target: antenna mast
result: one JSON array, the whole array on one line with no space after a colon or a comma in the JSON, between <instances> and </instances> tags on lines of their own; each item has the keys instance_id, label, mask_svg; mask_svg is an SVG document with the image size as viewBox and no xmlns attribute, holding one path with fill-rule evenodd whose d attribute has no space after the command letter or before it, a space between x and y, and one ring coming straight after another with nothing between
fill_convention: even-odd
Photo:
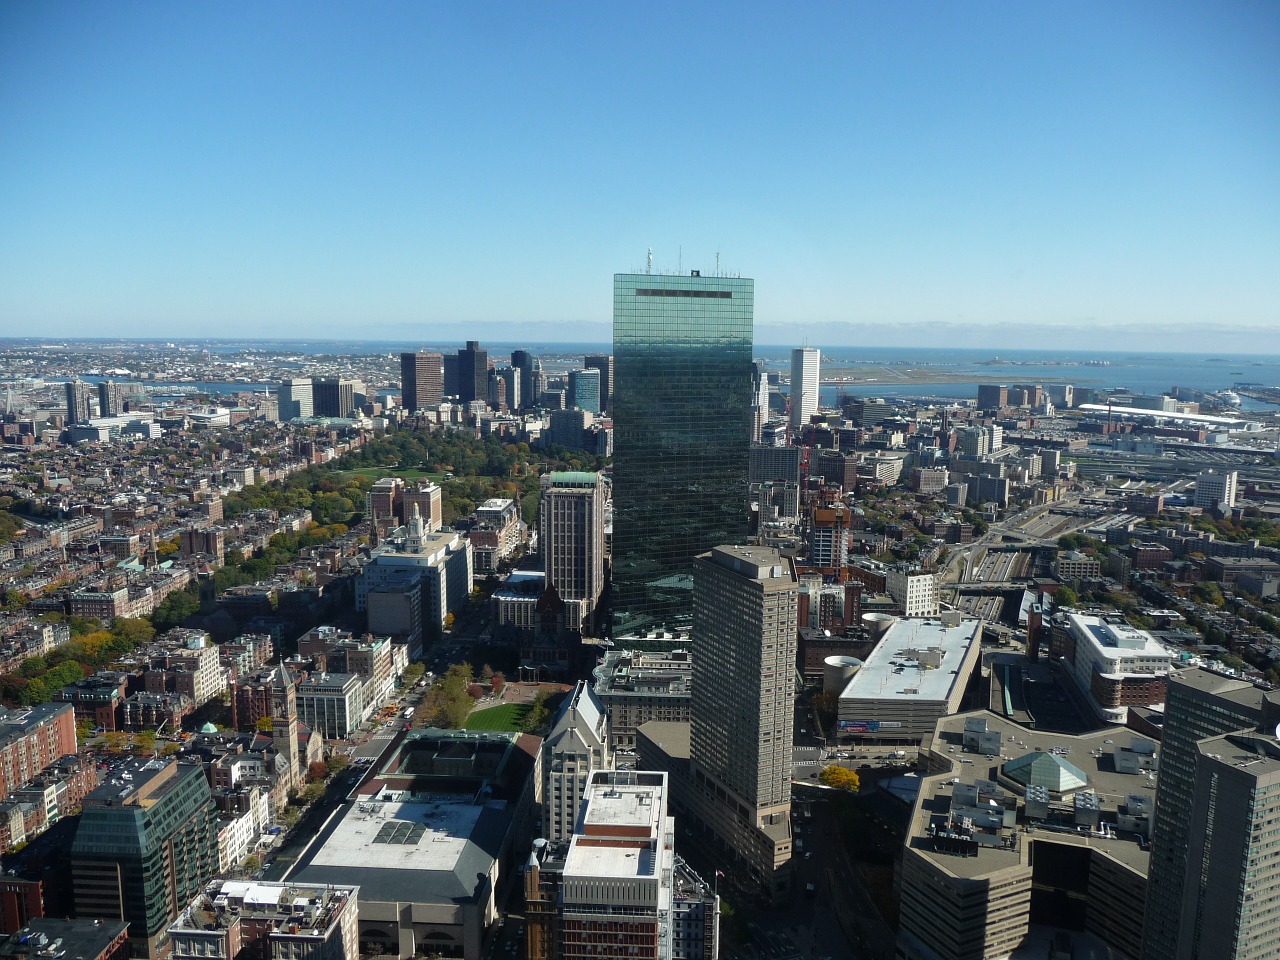
<instances>
[{"instance_id":1,"label":"antenna mast","mask_svg":"<svg viewBox=\"0 0 1280 960\"><path fill-rule=\"evenodd\" d=\"M646 275L651 275L652 271L653 255L652 247L649 247L647 252Z\"/></svg>"}]
</instances>

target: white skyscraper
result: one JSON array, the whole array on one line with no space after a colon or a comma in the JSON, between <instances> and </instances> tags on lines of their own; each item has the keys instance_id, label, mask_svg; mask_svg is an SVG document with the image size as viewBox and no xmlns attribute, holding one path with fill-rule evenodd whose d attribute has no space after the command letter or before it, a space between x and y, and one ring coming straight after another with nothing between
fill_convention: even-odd
<instances>
[{"instance_id":1,"label":"white skyscraper","mask_svg":"<svg viewBox=\"0 0 1280 960\"><path fill-rule=\"evenodd\" d=\"M791 426L793 436L797 436L802 426L808 423L812 415L817 412L819 404L819 385L820 351L816 348L804 347L793 349L792 354L790 391L791 401Z\"/></svg>"}]
</instances>

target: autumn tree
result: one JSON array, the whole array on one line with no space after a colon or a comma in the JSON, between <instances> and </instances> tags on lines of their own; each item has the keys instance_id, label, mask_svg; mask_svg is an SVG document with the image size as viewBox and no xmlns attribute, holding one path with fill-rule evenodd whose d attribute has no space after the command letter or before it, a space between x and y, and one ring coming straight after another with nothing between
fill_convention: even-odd
<instances>
[{"instance_id":1,"label":"autumn tree","mask_svg":"<svg viewBox=\"0 0 1280 960\"><path fill-rule=\"evenodd\" d=\"M860 789L860 780L858 774L846 768L836 765L829 765L822 770L819 778L822 783L827 786L855 793Z\"/></svg>"}]
</instances>

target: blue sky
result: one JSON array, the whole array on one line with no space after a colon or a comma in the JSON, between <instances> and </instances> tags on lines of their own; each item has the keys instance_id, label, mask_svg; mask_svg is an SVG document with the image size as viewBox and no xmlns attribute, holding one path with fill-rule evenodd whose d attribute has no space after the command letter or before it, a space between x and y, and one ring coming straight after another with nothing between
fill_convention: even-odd
<instances>
[{"instance_id":1,"label":"blue sky","mask_svg":"<svg viewBox=\"0 0 1280 960\"><path fill-rule=\"evenodd\" d=\"M248 336L559 341L608 339L612 272L641 269L650 246L658 269L722 268L756 278L757 342L843 344L953 340L961 346L1001 330L1024 346L1085 332L1089 347L1117 331L1190 349L1237 329L1249 340L1280 333L1280 3L658 3L51 3L0 4L0 335Z\"/></svg>"}]
</instances>

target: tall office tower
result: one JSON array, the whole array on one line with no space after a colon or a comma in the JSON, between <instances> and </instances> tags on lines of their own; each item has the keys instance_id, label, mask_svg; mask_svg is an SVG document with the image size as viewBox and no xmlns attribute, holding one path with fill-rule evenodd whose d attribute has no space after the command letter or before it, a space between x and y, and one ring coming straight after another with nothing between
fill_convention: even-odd
<instances>
[{"instance_id":1,"label":"tall office tower","mask_svg":"<svg viewBox=\"0 0 1280 960\"><path fill-rule=\"evenodd\" d=\"M817 412L819 406L820 368L820 351L816 348L805 347L793 349L791 359L791 373L790 396L791 411L790 420L793 441L798 440L801 428L810 422L811 416Z\"/></svg>"},{"instance_id":2,"label":"tall office tower","mask_svg":"<svg viewBox=\"0 0 1280 960\"><path fill-rule=\"evenodd\" d=\"M614 380L614 359L612 355L604 354L585 355L583 367L587 369L599 370L599 400L600 406L597 412L604 413L612 412L612 396Z\"/></svg>"},{"instance_id":3,"label":"tall office tower","mask_svg":"<svg viewBox=\"0 0 1280 960\"><path fill-rule=\"evenodd\" d=\"M441 404L444 393L444 378L443 357L440 353L401 353L402 404L408 412L413 413Z\"/></svg>"},{"instance_id":4,"label":"tall office tower","mask_svg":"<svg viewBox=\"0 0 1280 960\"><path fill-rule=\"evenodd\" d=\"M1194 506L1210 509L1223 505L1233 508L1237 495L1238 475L1237 471L1218 472L1211 469L1197 473L1194 501Z\"/></svg>"},{"instance_id":5,"label":"tall office tower","mask_svg":"<svg viewBox=\"0 0 1280 960\"><path fill-rule=\"evenodd\" d=\"M465 347L458 351L458 369L459 383L458 396L464 403L478 400L486 401L488 397L489 369L487 352L479 347L478 341L467 341Z\"/></svg>"},{"instance_id":6,"label":"tall office tower","mask_svg":"<svg viewBox=\"0 0 1280 960\"><path fill-rule=\"evenodd\" d=\"M65 391L68 422L78 422L90 420L92 414L90 400L93 390L91 385L77 379L73 379L65 384Z\"/></svg>"},{"instance_id":7,"label":"tall office tower","mask_svg":"<svg viewBox=\"0 0 1280 960\"><path fill-rule=\"evenodd\" d=\"M1152 833L1142 957L1146 960L1178 960L1195 957L1237 956L1224 949L1224 941L1207 940L1197 945L1192 939L1203 919L1200 913L1201 898L1208 895L1204 858L1190 859L1192 848L1202 849L1199 837L1193 842L1193 830L1224 831L1234 839L1237 830L1247 829L1245 822L1230 824L1225 816L1211 825L1195 819L1205 811L1196 812L1198 777L1215 773L1201 759L1200 741L1242 730L1256 730L1264 719L1266 693L1251 684L1196 668L1171 673L1167 681L1166 704ZM1212 797L1201 797L1206 806Z\"/></svg>"},{"instance_id":8,"label":"tall office tower","mask_svg":"<svg viewBox=\"0 0 1280 960\"><path fill-rule=\"evenodd\" d=\"M568 375L567 406L594 413L602 413L602 388L600 371L595 369L571 370Z\"/></svg>"},{"instance_id":9,"label":"tall office tower","mask_svg":"<svg viewBox=\"0 0 1280 960\"><path fill-rule=\"evenodd\" d=\"M489 407L495 411L506 412L509 408L507 404L507 383L498 368L490 368L487 375L487 383L485 399Z\"/></svg>"},{"instance_id":10,"label":"tall office tower","mask_svg":"<svg viewBox=\"0 0 1280 960\"><path fill-rule=\"evenodd\" d=\"M790 814L798 582L793 563L771 547L718 546L697 558L692 639L693 673L690 736L690 772L699 818L750 865L754 875L777 896L787 889L792 846Z\"/></svg>"},{"instance_id":11,"label":"tall office tower","mask_svg":"<svg viewBox=\"0 0 1280 960\"><path fill-rule=\"evenodd\" d=\"M522 402L522 372L515 366L504 366L497 368L496 374L503 381L505 389L504 399L507 409L513 412L521 408Z\"/></svg>"},{"instance_id":12,"label":"tall office tower","mask_svg":"<svg viewBox=\"0 0 1280 960\"><path fill-rule=\"evenodd\" d=\"M608 712L587 681L578 681L573 693L565 700L551 725L542 747L543 790L542 837L552 843L570 839L585 795L590 773L613 768L613 759L610 744Z\"/></svg>"},{"instance_id":13,"label":"tall office tower","mask_svg":"<svg viewBox=\"0 0 1280 960\"><path fill-rule=\"evenodd\" d=\"M607 489L600 474L588 472L552 472L542 477L539 510L539 539L547 585L554 588L565 603L575 605L578 611L576 618L584 631L595 633L595 609L605 586L604 567Z\"/></svg>"},{"instance_id":14,"label":"tall office tower","mask_svg":"<svg viewBox=\"0 0 1280 960\"><path fill-rule=\"evenodd\" d=\"M126 393L121 384L111 381L102 381L97 386L97 390L99 402L99 415L103 417L112 417L119 416L124 413L124 402Z\"/></svg>"},{"instance_id":15,"label":"tall office tower","mask_svg":"<svg viewBox=\"0 0 1280 960\"><path fill-rule=\"evenodd\" d=\"M312 380L312 407L314 416L322 417L345 418L353 416L356 406L357 381L340 378L325 378ZM361 385L360 393L364 393Z\"/></svg>"},{"instance_id":16,"label":"tall office tower","mask_svg":"<svg viewBox=\"0 0 1280 960\"><path fill-rule=\"evenodd\" d=\"M978 387L977 396L977 407L982 410L994 410L1008 406L1008 387L1004 385L997 385L985 384Z\"/></svg>"},{"instance_id":17,"label":"tall office tower","mask_svg":"<svg viewBox=\"0 0 1280 960\"><path fill-rule=\"evenodd\" d=\"M763 426L769 418L769 383L763 361L753 361L752 376L752 407L753 419L751 440L754 445L761 442Z\"/></svg>"},{"instance_id":18,"label":"tall office tower","mask_svg":"<svg viewBox=\"0 0 1280 960\"><path fill-rule=\"evenodd\" d=\"M615 434L613 576L614 633L618 636L689 623L692 607L693 558L717 544L745 541L748 531L747 463L751 429L751 362L754 283L751 279L703 278L696 271L690 277L618 274L614 278L614 350L616 381L613 392Z\"/></svg>"},{"instance_id":19,"label":"tall office tower","mask_svg":"<svg viewBox=\"0 0 1280 960\"><path fill-rule=\"evenodd\" d=\"M313 384L310 378L284 380L277 389L278 407L278 414L281 421L285 422L301 417L309 417L313 415Z\"/></svg>"},{"instance_id":20,"label":"tall office tower","mask_svg":"<svg viewBox=\"0 0 1280 960\"><path fill-rule=\"evenodd\" d=\"M159 758L129 760L87 796L71 848L71 871L77 911L80 916L115 917L128 921L132 956L156 959L168 954L166 927L218 871L218 814L201 764Z\"/></svg>"},{"instance_id":21,"label":"tall office tower","mask_svg":"<svg viewBox=\"0 0 1280 960\"><path fill-rule=\"evenodd\" d=\"M511 353L511 367L519 372L519 392L522 409L535 406L538 399L538 393L535 392L533 371L534 357L528 350L516 350Z\"/></svg>"},{"instance_id":22,"label":"tall office tower","mask_svg":"<svg viewBox=\"0 0 1280 960\"><path fill-rule=\"evenodd\" d=\"M547 381L540 358L534 357L531 362L531 382L530 393L527 399L527 406L531 407L539 405L543 394L547 387Z\"/></svg>"}]
</instances>

